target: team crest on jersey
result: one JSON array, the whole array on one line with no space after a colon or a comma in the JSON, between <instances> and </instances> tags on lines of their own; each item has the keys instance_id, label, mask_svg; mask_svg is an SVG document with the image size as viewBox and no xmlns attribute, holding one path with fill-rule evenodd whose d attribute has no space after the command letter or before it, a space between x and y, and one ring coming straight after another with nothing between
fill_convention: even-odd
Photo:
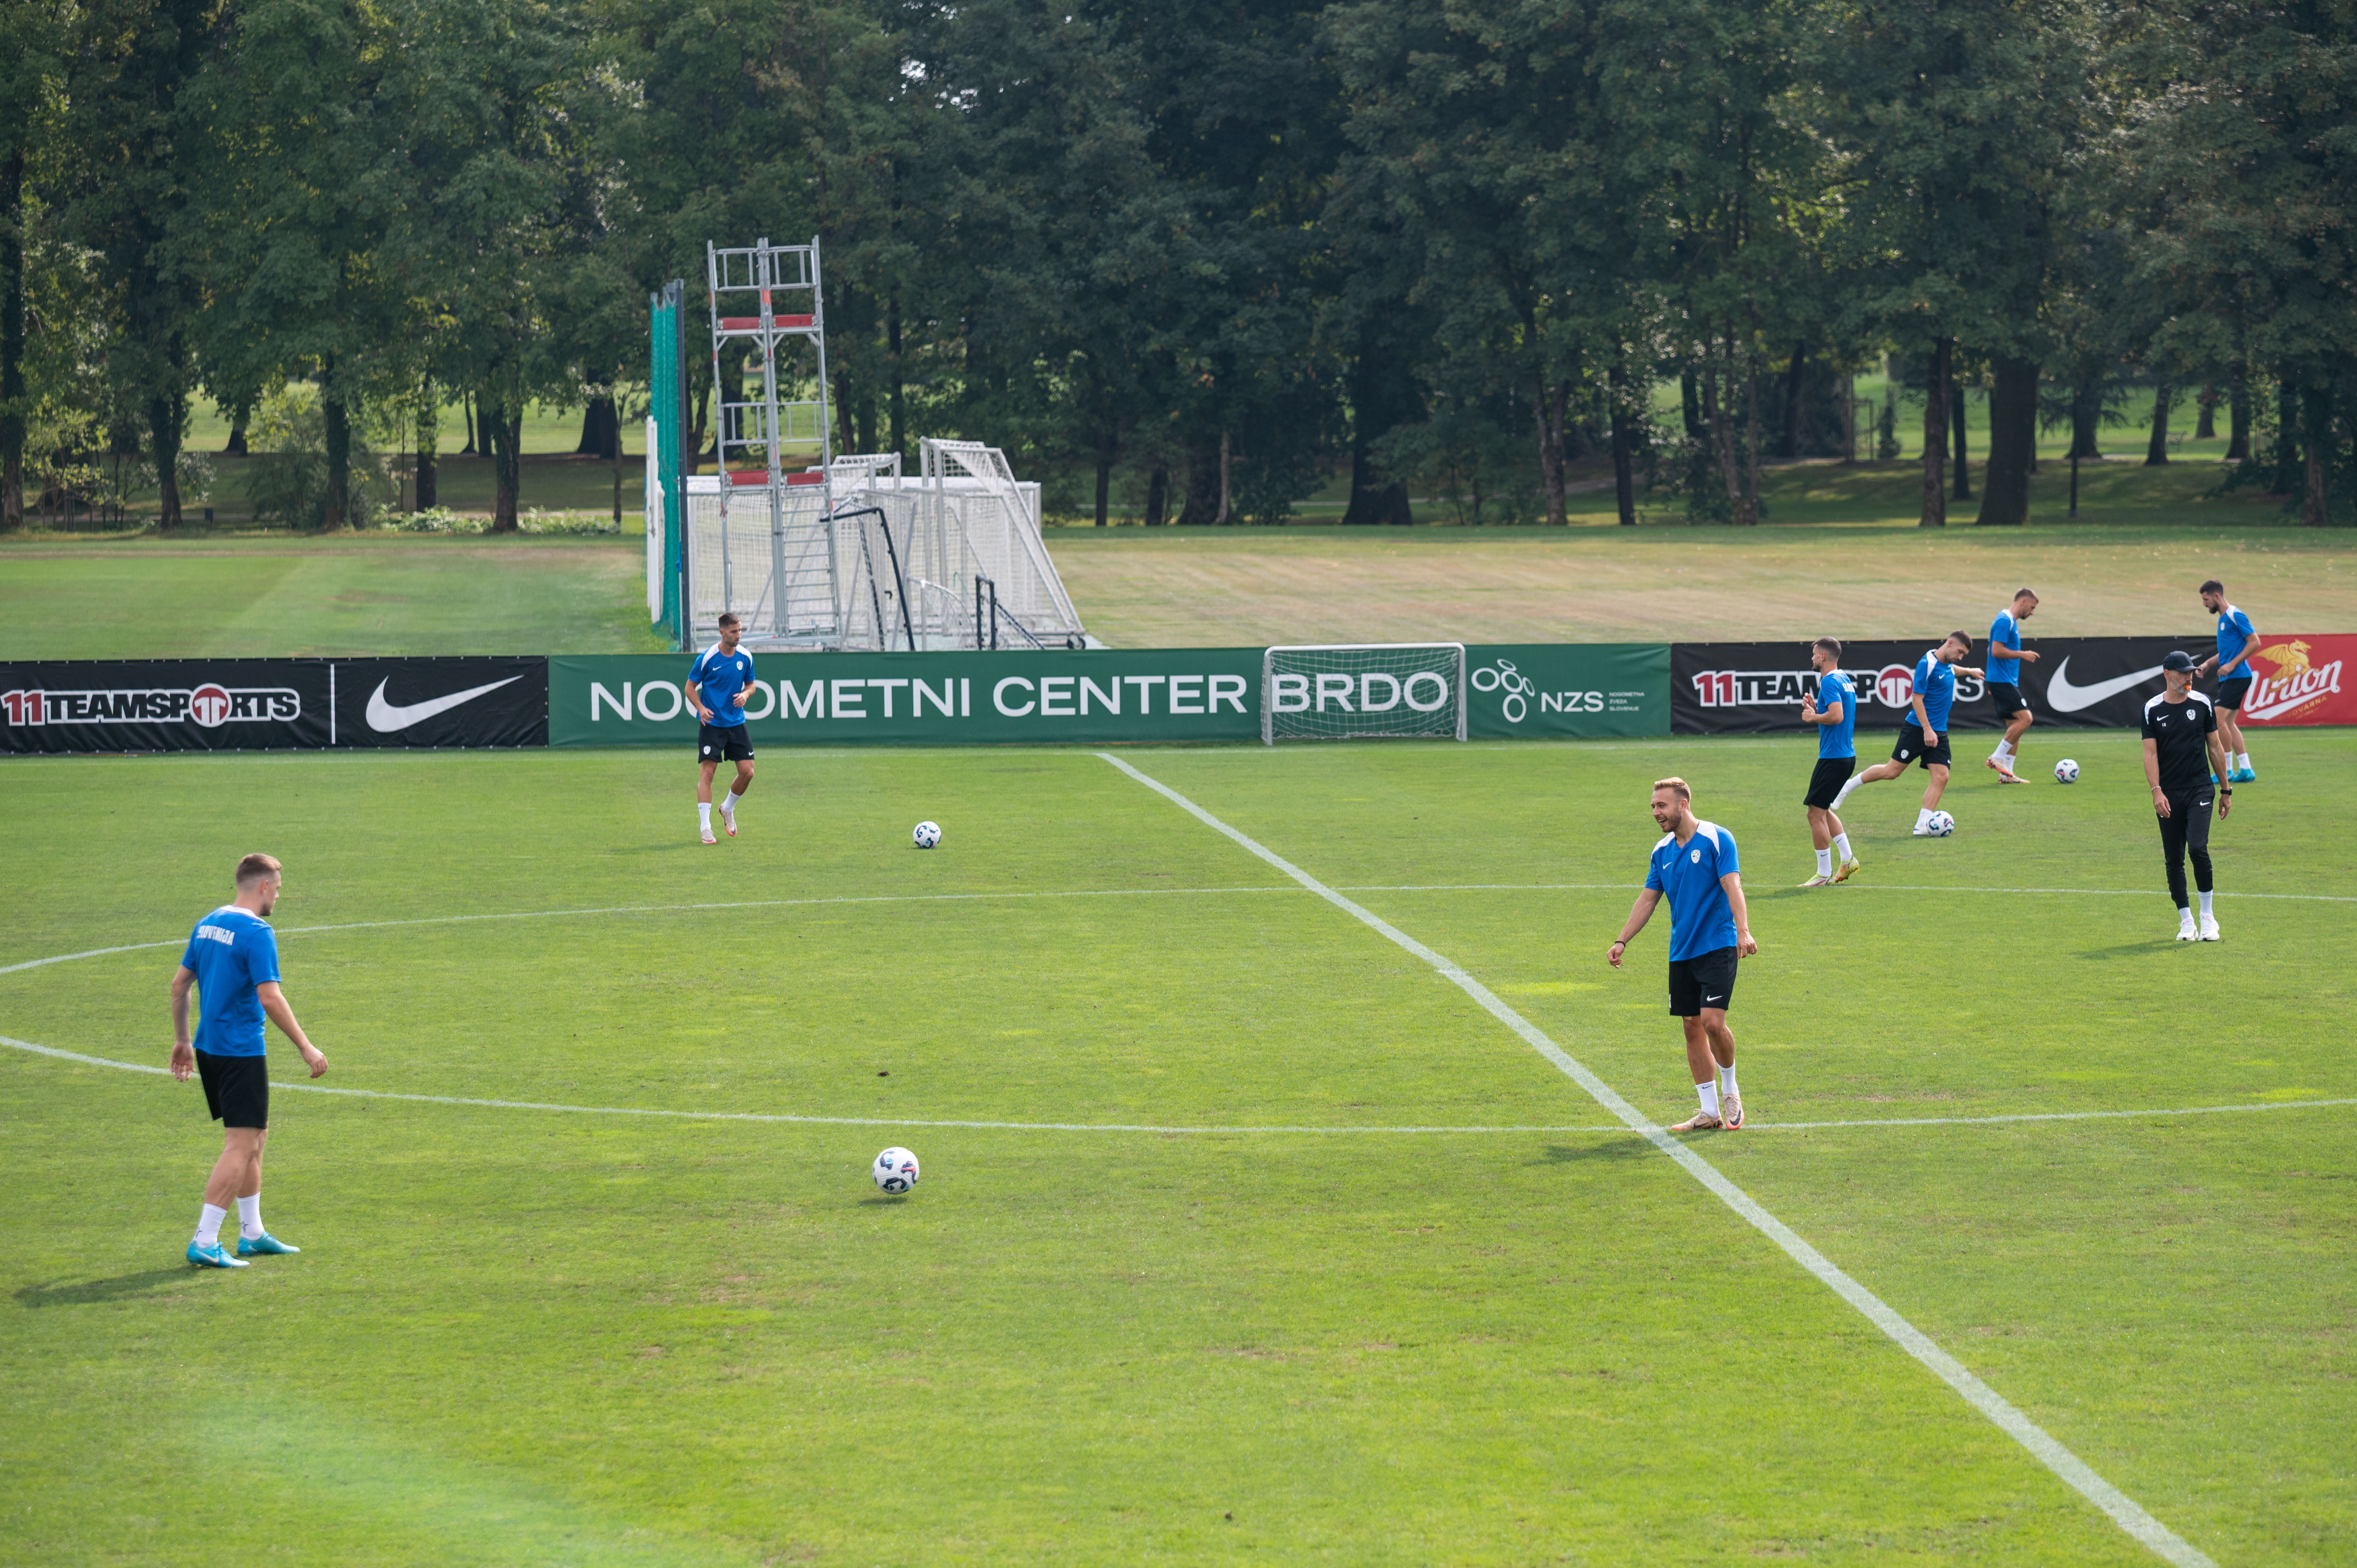
<instances>
[{"instance_id":1,"label":"team crest on jersey","mask_svg":"<svg viewBox=\"0 0 2357 1568\"><path fill-rule=\"evenodd\" d=\"M1698 864L1700 859L1700 851L1698 847L1690 851L1690 859L1692 863Z\"/></svg>"}]
</instances>

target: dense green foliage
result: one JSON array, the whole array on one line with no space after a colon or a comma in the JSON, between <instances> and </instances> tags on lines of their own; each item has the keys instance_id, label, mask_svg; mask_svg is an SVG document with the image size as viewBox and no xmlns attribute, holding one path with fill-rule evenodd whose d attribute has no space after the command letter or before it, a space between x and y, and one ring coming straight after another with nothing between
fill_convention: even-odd
<instances>
[{"instance_id":1,"label":"dense green foliage","mask_svg":"<svg viewBox=\"0 0 2357 1568\"><path fill-rule=\"evenodd\" d=\"M92 454L141 452L168 479L195 396L244 416L287 381L316 382L328 484L313 521L349 521L352 445L454 392L500 473L498 522L514 520L522 411L535 398L586 405L585 450L610 445L641 380L644 295L678 276L701 311L705 244L823 237L839 449L906 451L921 433L981 435L1058 467L1093 471L1099 519L1117 485L1155 521L1272 521L1347 465L1353 521L1406 521L1411 489L1469 499L1477 517L1561 522L1569 467L1609 449L1625 517L1640 481L1669 486L1697 520L1758 521L1764 460L1875 449L1848 373L1884 361L1925 392L1921 521L1971 494L1957 388L1986 383L1992 410L1979 521L2023 521L2040 421L2091 433L2128 380L2153 389L2152 462L2166 462L2171 402L2227 413L2237 481L2292 492L2311 524L2350 493L2357 335L2357 20L2350 0L1088 0L1075 7L1020 0L73 0L0 9L10 114L0 124L0 420L7 516L93 483ZM691 424L709 437L712 368L694 355ZM1653 386L1675 382L1683 413L1654 418Z\"/></svg>"},{"instance_id":2,"label":"dense green foliage","mask_svg":"<svg viewBox=\"0 0 2357 1568\"><path fill-rule=\"evenodd\" d=\"M37 759L8 764L17 903L0 963L115 950L0 976L0 1036L151 1068L169 1045L165 984L186 932L248 849L282 856L285 985L341 1090L682 1112L663 1119L276 1090L264 1215L303 1254L222 1275L179 1262L217 1140L194 1084L0 1049L0 1101L27 1219L0 1240L0 1441L12 1563L606 1564L1684 1563L2140 1564L2157 1561L1468 998L1381 938L1085 753L870 751L766 755L737 840L696 845L685 754L460 754ZM1131 759L1460 964L1657 1120L1694 1104L1663 993L1660 919L1622 973L1602 962L1653 837L1646 788L1674 770L1739 838L1756 934L1732 1015L1752 1127L1697 1151L2126 1492L2222 1564L2319 1564L2357 1553L2357 1387L2347 1375L2354 1122L2357 1066L2336 1032L2353 976L2351 890L2351 841L2308 831L2346 789L2347 732L2270 733L2216 844L2223 943L2177 945L2132 736L2073 735L2083 783L2004 790L1976 767L1950 791L1956 838L1911 840L1912 789L1870 787L1848 814L1867 871L1835 891L1803 894L1805 740L1130 751ZM2236 1113L1901 1126L1814 1123L2270 1105ZM866 1166L888 1142L914 1146L926 1174L907 1201L880 1199ZM1319 1129L1246 1133L913 1125L932 1121ZM703 1113L877 1118L875 1127L722 1120ZM907 847L920 815L949 832L932 854Z\"/></svg>"}]
</instances>

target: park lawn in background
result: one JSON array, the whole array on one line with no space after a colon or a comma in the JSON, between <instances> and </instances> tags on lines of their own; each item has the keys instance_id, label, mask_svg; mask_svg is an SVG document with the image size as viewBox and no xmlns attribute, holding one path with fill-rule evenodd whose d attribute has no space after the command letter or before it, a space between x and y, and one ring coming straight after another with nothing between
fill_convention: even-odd
<instances>
[{"instance_id":1,"label":"park lawn in background","mask_svg":"<svg viewBox=\"0 0 2357 1568\"><path fill-rule=\"evenodd\" d=\"M265 1217L303 1255L214 1275L178 1263L216 1139L190 1084L8 1050L0 1091L28 1217L0 1247L11 1560L172 1563L242 1554L369 1563L1738 1560L2151 1563L2137 1545L1433 971L1083 750L770 752L733 841L696 844L685 756L598 752L32 759L6 764L18 918L0 939L0 963L156 943L0 975L0 1036L119 1062L161 1062L171 961L242 851L281 854L285 984L344 1090L684 1113L661 1117L279 1091ZM1913 781L1867 786L1847 815L1867 870L1855 885L1808 896L1800 741L1125 750L1124 757L1469 969L1659 1122L1691 1107L1652 929L1620 974L1600 961L1653 840L1645 788L1675 770L1740 839L1758 935L1733 1013L1754 1129L1695 1146L2168 1525L2223 1563L2312 1563L2357 1551L2357 1397L2337 1362L2351 1325L2350 1118L2336 1110L1803 1130L1776 1124L2266 1104L2357 1097L2357 1075L2329 1024L2346 1011L2355 850L2317 832L2353 756L2347 733L2265 734L2240 810L2217 831L2224 943L2176 945L2131 736L2030 736L2030 766L2075 754L2085 781L2008 790L1960 768L1953 840L1912 841ZM905 1201L877 1196L866 1165L887 1142L915 1147L926 1175ZM907 846L920 816L944 824L940 851Z\"/></svg>"},{"instance_id":2,"label":"park lawn in background","mask_svg":"<svg viewBox=\"0 0 2357 1568\"><path fill-rule=\"evenodd\" d=\"M372 533L339 536L45 537L0 547L0 659L47 659L631 652L660 651L664 645L647 629L642 539L421 536Z\"/></svg>"}]
</instances>

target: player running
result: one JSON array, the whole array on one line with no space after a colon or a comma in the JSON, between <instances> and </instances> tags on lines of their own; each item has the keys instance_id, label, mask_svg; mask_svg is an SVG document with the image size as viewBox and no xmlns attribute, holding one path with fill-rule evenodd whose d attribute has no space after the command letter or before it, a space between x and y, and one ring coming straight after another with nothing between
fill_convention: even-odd
<instances>
[{"instance_id":1,"label":"player running","mask_svg":"<svg viewBox=\"0 0 2357 1568\"><path fill-rule=\"evenodd\" d=\"M1854 776L1835 798L1835 811L1862 784L1903 776L1911 759L1931 774L1913 831L1914 836L1932 836L1930 823L1950 778L1951 749L1947 730L1958 671L1980 677L1984 671L1960 663L1971 651L1969 633L1958 628L1920 659L1912 676L1911 719L1899 730L1890 759Z\"/></svg>"},{"instance_id":2,"label":"player running","mask_svg":"<svg viewBox=\"0 0 2357 1568\"><path fill-rule=\"evenodd\" d=\"M2226 602L2222 583L2214 579L2203 582L2199 592L2205 607L2217 617L2217 652L2197 672L2206 674L2214 667L2217 678L2215 707L2229 769L2222 769L2217 777L2228 783L2255 781L2255 778L2239 725L2239 715L2255 677L2248 660L2258 649L2258 639L2249 617L2238 607Z\"/></svg>"},{"instance_id":3,"label":"player running","mask_svg":"<svg viewBox=\"0 0 2357 1568\"><path fill-rule=\"evenodd\" d=\"M199 1226L185 1255L199 1267L242 1268L253 1256L296 1253L300 1249L271 1237L262 1223L258 1200L269 1110L264 1023L265 1015L295 1044L314 1079L328 1071L328 1059L307 1039L282 993L274 930L266 921L281 888L281 864L267 854L251 854L237 864L234 900L202 918L194 929L170 989L175 1040L168 1069L179 1081L198 1074L212 1117L224 1124L224 1147L207 1181ZM232 1201L240 1218L240 1238L233 1259L220 1245L219 1231ZM192 1046L188 1022L190 986L199 993L199 1017Z\"/></svg>"},{"instance_id":4,"label":"player running","mask_svg":"<svg viewBox=\"0 0 2357 1568\"><path fill-rule=\"evenodd\" d=\"M737 772L733 787L725 792L719 803L725 830L732 838L737 832L736 808L755 776L755 762L743 705L744 696L755 684L752 657L738 647L742 628L738 617L725 612L718 620L719 640L696 657L683 689L699 719L700 775L697 797L701 843L716 843L711 822L715 773L721 760L734 761Z\"/></svg>"},{"instance_id":5,"label":"player running","mask_svg":"<svg viewBox=\"0 0 2357 1568\"><path fill-rule=\"evenodd\" d=\"M2032 590L2025 586L2016 593L2009 607L1999 612L1992 624L1986 679L1996 714L2005 727L2003 736L1986 764L1998 772L2001 783L2024 783L2015 768L2019 740L2035 720L2019 687L2020 665L2038 661L2040 654L2022 649L2019 624L2033 616L2040 601Z\"/></svg>"},{"instance_id":6,"label":"player running","mask_svg":"<svg viewBox=\"0 0 2357 1568\"><path fill-rule=\"evenodd\" d=\"M2173 650L2162 660L2166 690L2147 702L2143 714L2143 761L2162 839L2169 891L2180 916L2177 940L2215 941L2221 938L2212 910L2212 865L2207 844L2213 789L2217 795L2217 815L2222 821L2230 813L2232 787L2213 782L2227 771L2218 721L2211 702L2191 689L2197 670L2190 654ZM2200 900L2200 926L2188 904L2183 861L2190 853Z\"/></svg>"},{"instance_id":7,"label":"player running","mask_svg":"<svg viewBox=\"0 0 2357 1568\"><path fill-rule=\"evenodd\" d=\"M1746 1118L1735 1078L1735 1044L1726 1021L1739 958L1760 950L1749 929L1735 838L1727 831L1693 815L1688 783L1674 776L1654 785L1650 809L1663 835L1652 853L1646 882L1607 958L1614 968L1621 967L1628 943L1645 925L1665 893L1670 902L1672 929L1668 978L1670 1012L1682 1019L1688 1061L1700 1101L1700 1112L1671 1131L1736 1130Z\"/></svg>"},{"instance_id":8,"label":"player running","mask_svg":"<svg viewBox=\"0 0 2357 1568\"><path fill-rule=\"evenodd\" d=\"M1834 638L1820 638L1812 645L1811 664L1820 676L1815 694L1803 693L1802 714L1803 721L1818 726L1818 757L1804 800L1816 858L1816 873L1801 886L1811 889L1845 881L1860 868L1844 827L1832 807L1856 768L1855 726L1857 698L1852 682L1837 666L1843 645Z\"/></svg>"}]
</instances>

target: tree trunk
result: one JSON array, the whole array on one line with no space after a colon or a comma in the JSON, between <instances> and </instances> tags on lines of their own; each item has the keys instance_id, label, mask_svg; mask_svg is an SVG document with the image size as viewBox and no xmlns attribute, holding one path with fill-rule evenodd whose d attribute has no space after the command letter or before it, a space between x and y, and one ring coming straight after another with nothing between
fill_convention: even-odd
<instances>
[{"instance_id":1,"label":"tree trunk","mask_svg":"<svg viewBox=\"0 0 2357 1568\"><path fill-rule=\"evenodd\" d=\"M1989 403L1989 445L1977 524L2018 526L2028 522L2029 478L2035 450L2039 364L2037 360L1999 355L1991 358L1992 381Z\"/></svg>"},{"instance_id":2,"label":"tree trunk","mask_svg":"<svg viewBox=\"0 0 2357 1568\"><path fill-rule=\"evenodd\" d=\"M0 532L16 532L26 526L23 487L27 423L23 410L26 392L27 291L21 223L25 156L22 138L12 138L16 143L0 169Z\"/></svg>"},{"instance_id":3,"label":"tree trunk","mask_svg":"<svg viewBox=\"0 0 2357 1568\"><path fill-rule=\"evenodd\" d=\"M2301 489L2305 481L2300 455L2302 444L2299 437L2301 412L2298 391L2287 381L2279 382L2277 428L2275 458L2276 470L2273 492L2287 496Z\"/></svg>"},{"instance_id":4,"label":"tree trunk","mask_svg":"<svg viewBox=\"0 0 2357 1568\"><path fill-rule=\"evenodd\" d=\"M1804 381L1806 357L1806 343L1796 343L1789 362L1785 379L1783 407L1783 425L1780 444L1780 456L1788 460L1801 456L1802 413L1801 401Z\"/></svg>"},{"instance_id":5,"label":"tree trunk","mask_svg":"<svg viewBox=\"0 0 2357 1568\"><path fill-rule=\"evenodd\" d=\"M614 401L610 395L591 397L585 404L581 434L576 449L576 455L595 456L610 460L616 456L619 427Z\"/></svg>"},{"instance_id":6,"label":"tree trunk","mask_svg":"<svg viewBox=\"0 0 2357 1568\"><path fill-rule=\"evenodd\" d=\"M1361 335L1349 388L1351 414L1351 491L1342 521L1345 525L1411 525L1413 521L1410 497L1404 480L1386 477L1374 452L1378 439L1401 424L1424 415L1422 397L1412 376L1398 362L1389 340L1372 328Z\"/></svg>"},{"instance_id":7,"label":"tree trunk","mask_svg":"<svg viewBox=\"0 0 2357 1568\"><path fill-rule=\"evenodd\" d=\"M1944 337L1936 338L1927 360L1926 392L1921 467L1921 510L1919 524L1921 528L1946 526L1944 459L1949 437L1947 400L1953 340Z\"/></svg>"},{"instance_id":8,"label":"tree trunk","mask_svg":"<svg viewBox=\"0 0 2357 1568\"><path fill-rule=\"evenodd\" d=\"M422 382L417 402L417 438L416 470L413 493L413 510L421 511L431 509L437 504L437 459L439 405L432 381L429 377Z\"/></svg>"},{"instance_id":9,"label":"tree trunk","mask_svg":"<svg viewBox=\"0 0 2357 1568\"><path fill-rule=\"evenodd\" d=\"M521 468L521 431L522 410L520 398L511 408L504 398L479 403L479 415L492 449L495 486L494 511L490 530L492 533L511 533L518 531Z\"/></svg>"},{"instance_id":10,"label":"tree trunk","mask_svg":"<svg viewBox=\"0 0 2357 1568\"><path fill-rule=\"evenodd\" d=\"M340 531L349 526L349 500L350 468L350 430L349 407L330 381L323 380L319 392L323 422L327 471L327 489L323 525L328 531ZM328 374L334 373L331 363Z\"/></svg>"},{"instance_id":11,"label":"tree trunk","mask_svg":"<svg viewBox=\"0 0 2357 1568\"><path fill-rule=\"evenodd\" d=\"M2155 386L2153 413L2145 466L2164 466L2169 463L2168 442L2173 388L2169 382L2162 381Z\"/></svg>"},{"instance_id":12,"label":"tree trunk","mask_svg":"<svg viewBox=\"0 0 2357 1568\"><path fill-rule=\"evenodd\" d=\"M1616 342L1608 378L1610 404L1610 429L1617 508L1620 526L1635 526L1637 519L1634 501L1632 421L1630 408L1625 345Z\"/></svg>"},{"instance_id":13,"label":"tree trunk","mask_svg":"<svg viewBox=\"0 0 2357 1568\"><path fill-rule=\"evenodd\" d=\"M1569 386L1567 380L1550 383L1543 373L1539 378L1533 409L1539 447L1546 523L1550 526L1566 525L1566 458L1564 426L1567 414Z\"/></svg>"},{"instance_id":14,"label":"tree trunk","mask_svg":"<svg viewBox=\"0 0 2357 1568\"><path fill-rule=\"evenodd\" d=\"M1953 499L1960 501L1974 499L1969 477L1966 406L1967 401L1963 388L1957 385L1952 374L1949 390L1954 447Z\"/></svg>"},{"instance_id":15,"label":"tree trunk","mask_svg":"<svg viewBox=\"0 0 2357 1568\"><path fill-rule=\"evenodd\" d=\"M1110 477L1114 464L1111 456L1101 448L1095 467L1095 495L1094 523L1097 528L1106 528L1109 524Z\"/></svg>"},{"instance_id":16,"label":"tree trunk","mask_svg":"<svg viewBox=\"0 0 2357 1568\"><path fill-rule=\"evenodd\" d=\"M1218 456L1219 498L1215 525L1229 526L1234 521L1231 485L1232 455L1230 432L1223 430L1221 435Z\"/></svg>"},{"instance_id":17,"label":"tree trunk","mask_svg":"<svg viewBox=\"0 0 2357 1568\"><path fill-rule=\"evenodd\" d=\"M1745 357L1746 370L1746 456L1744 504L1738 510L1737 521L1740 525L1754 526L1759 522L1761 472L1760 457L1759 376L1756 360L1747 349Z\"/></svg>"},{"instance_id":18,"label":"tree trunk","mask_svg":"<svg viewBox=\"0 0 2357 1568\"><path fill-rule=\"evenodd\" d=\"M2215 439L2214 410L2219 398L2218 390L2214 383L2205 383L2197 397L2198 412L2197 425L2193 439L2205 441Z\"/></svg>"},{"instance_id":19,"label":"tree trunk","mask_svg":"<svg viewBox=\"0 0 2357 1568\"><path fill-rule=\"evenodd\" d=\"M2308 388L2303 399L2306 419L2306 457L2301 517L2302 526L2320 529L2330 525L2328 470L2334 446L2331 431L2331 393L2328 388Z\"/></svg>"},{"instance_id":20,"label":"tree trunk","mask_svg":"<svg viewBox=\"0 0 2357 1568\"><path fill-rule=\"evenodd\" d=\"M149 406L152 448L159 491L158 532L169 532L183 522L182 505L177 473L178 460L181 451L186 413L186 394L177 393L152 398Z\"/></svg>"},{"instance_id":21,"label":"tree trunk","mask_svg":"<svg viewBox=\"0 0 2357 1568\"><path fill-rule=\"evenodd\" d=\"M1696 374L1692 369L1681 372L1681 394L1684 433L1690 441L1701 441L1706 435Z\"/></svg>"},{"instance_id":22,"label":"tree trunk","mask_svg":"<svg viewBox=\"0 0 2357 1568\"><path fill-rule=\"evenodd\" d=\"M2072 445L2068 455L2074 460L2096 461L2102 458L2099 443L2099 428L2101 413L2100 388L2093 382L2081 382L2073 386L2072 403Z\"/></svg>"},{"instance_id":23,"label":"tree trunk","mask_svg":"<svg viewBox=\"0 0 2357 1568\"><path fill-rule=\"evenodd\" d=\"M1151 467L1143 521L1147 528L1165 524L1170 475L1166 465L1157 462Z\"/></svg>"},{"instance_id":24,"label":"tree trunk","mask_svg":"<svg viewBox=\"0 0 2357 1568\"><path fill-rule=\"evenodd\" d=\"M476 416L476 400L473 392L462 392L461 412L466 433L466 441L460 456L481 455L484 449L478 440L478 425Z\"/></svg>"},{"instance_id":25,"label":"tree trunk","mask_svg":"<svg viewBox=\"0 0 2357 1568\"><path fill-rule=\"evenodd\" d=\"M221 455L244 456L249 455L248 432L251 411L250 404L242 403L231 409L231 425Z\"/></svg>"},{"instance_id":26,"label":"tree trunk","mask_svg":"<svg viewBox=\"0 0 2357 1568\"><path fill-rule=\"evenodd\" d=\"M2229 413L2229 440L2224 460L2234 463L2247 463L2251 458L2251 415L2247 368L2238 361L2233 369L2228 392Z\"/></svg>"},{"instance_id":27,"label":"tree trunk","mask_svg":"<svg viewBox=\"0 0 2357 1568\"><path fill-rule=\"evenodd\" d=\"M1218 512L1221 472L1220 449L1216 444L1198 440L1188 445L1185 451L1185 495L1179 521L1191 526L1202 526L1212 523Z\"/></svg>"}]
</instances>

